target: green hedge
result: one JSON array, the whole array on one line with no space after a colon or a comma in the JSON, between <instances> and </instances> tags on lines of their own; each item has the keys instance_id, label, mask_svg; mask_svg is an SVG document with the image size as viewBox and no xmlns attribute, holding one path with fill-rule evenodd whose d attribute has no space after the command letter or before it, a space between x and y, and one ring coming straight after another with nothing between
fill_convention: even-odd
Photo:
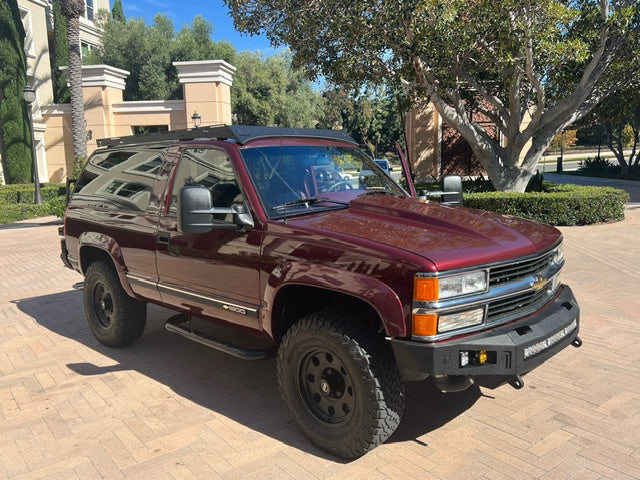
<instances>
[{"instance_id":1,"label":"green hedge","mask_svg":"<svg viewBox=\"0 0 640 480\"><path fill-rule=\"evenodd\" d=\"M47 203L44 203L40 205L23 203L23 204L0 205L0 225L11 223L18 221L41 217L48 216L56 214L51 204Z\"/></svg>"},{"instance_id":2,"label":"green hedge","mask_svg":"<svg viewBox=\"0 0 640 480\"><path fill-rule=\"evenodd\" d=\"M15 184L11 185L0 186L0 205L25 203L23 204L35 203L35 189L33 184ZM65 196L66 188L65 184L44 184L41 188L41 195L43 203L61 196Z\"/></svg>"},{"instance_id":3,"label":"green hedge","mask_svg":"<svg viewBox=\"0 0 640 480\"><path fill-rule=\"evenodd\" d=\"M545 191L524 193L504 192L465 193L463 202L466 207L492 211L526 218L557 226L583 225L604 222L616 221L624 219L624 203L629 200L629 194L623 190L607 187L600 187L582 186L567 184L552 184L545 182Z\"/></svg>"},{"instance_id":4,"label":"green hedge","mask_svg":"<svg viewBox=\"0 0 640 480\"><path fill-rule=\"evenodd\" d=\"M44 216L54 215L61 217L64 215L66 186L59 184L44 184L41 188L41 195L43 202L40 206L35 204L35 189L33 184L14 184L12 185L0 186L0 225Z\"/></svg>"}]
</instances>

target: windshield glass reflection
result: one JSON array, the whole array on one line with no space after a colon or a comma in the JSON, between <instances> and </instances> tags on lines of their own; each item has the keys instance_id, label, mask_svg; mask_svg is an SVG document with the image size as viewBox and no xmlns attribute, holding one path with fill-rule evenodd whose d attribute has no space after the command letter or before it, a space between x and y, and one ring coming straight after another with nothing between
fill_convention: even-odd
<instances>
[{"instance_id":1,"label":"windshield glass reflection","mask_svg":"<svg viewBox=\"0 0 640 480\"><path fill-rule=\"evenodd\" d=\"M244 162L265 210L269 218L277 218L320 210L346 208L349 201L360 195L374 193L388 194L405 196L405 192L380 165L357 148L334 146L308 146L272 146L250 147L242 149Z\"/></svg>"}]
</instances>

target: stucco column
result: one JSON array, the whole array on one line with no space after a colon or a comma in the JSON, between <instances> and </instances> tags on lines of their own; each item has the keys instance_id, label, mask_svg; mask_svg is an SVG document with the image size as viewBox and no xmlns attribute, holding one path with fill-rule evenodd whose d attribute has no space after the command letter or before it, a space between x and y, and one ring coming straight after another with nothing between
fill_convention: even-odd
<instances>
[{"instance_id":1,"label":"stucco column","mask_svg":"<svg viewBox=\"0 0 640 480\"><path fill-rule=\"evenodd\" d=\"M197 111L201 118L201 126L220 124L232 124L231 109L231 85L236 68L223 60L198 61L173 62L178 71L178 78L183 87L183 96L185 104L185 121L184 128L193 128L191 116Z\"/></svg>"},{"instance_id":2,"label":"stucco column","mask_svg":"<svg viewBox=\"0 0 640 480\"><path fill-rule=\"evenodd\" d=\"M82 81L85 119L86 123L85 132L90 133L91 138L87 142L87 151L90 155L96 147L96 139L101 138L116 136L113 107L114 103L122 102L125 85L125 80L130 72L106 65L82 65ZM70 105L66 104L43 106L44 119L46 124L46 147L49 172L51 181L62 181L67 174L71 174L73 167L73 146ZM60 67L64 72L68 67Z\"/></svg>"},{"instance_id":3,"label":"stucco column","mask_svg":"<svg viewBox=\"0 0 640 480\"><path fill-rule=\"evenodd\" d=\"M117 136L115 125L113 109L114 104L123 101L123 92L125 88L125 81L130 72L107 65L82 65L82 82L86 124L86 131L92 136L87 142L88 152L92 152L96 147L96 139L108 137Z\"/></svg>"},{"instance_id":4,"label":"stucco column","mask_svg":"<svg viewBox=\"0 0 640 480\"><path fill-rule=\"evenodd\" d=\"M425 106L416 107L407 113L407 148L411 163L411 167L417 181L431 180L440 176L441 148L441 118L431 102Z\"/></svg>"}]
</instances>

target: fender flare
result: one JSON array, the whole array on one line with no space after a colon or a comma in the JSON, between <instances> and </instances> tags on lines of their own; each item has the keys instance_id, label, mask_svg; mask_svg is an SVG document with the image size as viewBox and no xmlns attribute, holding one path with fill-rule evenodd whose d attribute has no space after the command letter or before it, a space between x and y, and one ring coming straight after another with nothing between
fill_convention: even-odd
<instances>
[{"instance_id":1,"label":"fender flare","mask_svg":"<svg viewBox=\"0 0 640 480\"><path fill-rule=\"evenodd\" d=\"M117 274L120 280L121 285L129 296L136 297L135 293L132 290L126 275L127 269L125 265L123 256L119 245L114 238L102 233L88 231L82 233L78 239L79 264L83 275L88 267L83 261L83 249L88 248L94 248L103 251L112 261Z\"/></svg>"},{"instance_id":2,"label":"fender flare","mask_svg":"<svg viewBox=\"0 0 640 480\"><path fill-rule=\"evenodd\" d=\"M278 265L269 275L264 294L264 306L262 314L263 327L273 335L272 320L272 309L281 290L286 287L296 285L311 287L335 292L351 296L368 304L376 311L380 318L387 335L393 337L404 337L408 334L402 302L393 289L373 276L308 262L286 262Z\"/></svg>"}]
</instances>

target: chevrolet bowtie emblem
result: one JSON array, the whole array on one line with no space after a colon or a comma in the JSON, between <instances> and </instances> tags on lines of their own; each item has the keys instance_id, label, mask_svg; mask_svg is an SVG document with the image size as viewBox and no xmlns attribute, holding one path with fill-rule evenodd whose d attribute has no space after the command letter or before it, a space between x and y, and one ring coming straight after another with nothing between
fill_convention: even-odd
<instances>
[{"instance_id":1,"label":"chevrolet bowtie emblem","mask_svg":"<svg viewBox=\"0 0 640 480\"><path fill-rule=\"evenodd\" d=\"M540 276L536 276L534 280L530 284L533 289L533 290L538 291L542 289L547 284L548 280L547 278Z\"/></svg>"}]
</instances>

